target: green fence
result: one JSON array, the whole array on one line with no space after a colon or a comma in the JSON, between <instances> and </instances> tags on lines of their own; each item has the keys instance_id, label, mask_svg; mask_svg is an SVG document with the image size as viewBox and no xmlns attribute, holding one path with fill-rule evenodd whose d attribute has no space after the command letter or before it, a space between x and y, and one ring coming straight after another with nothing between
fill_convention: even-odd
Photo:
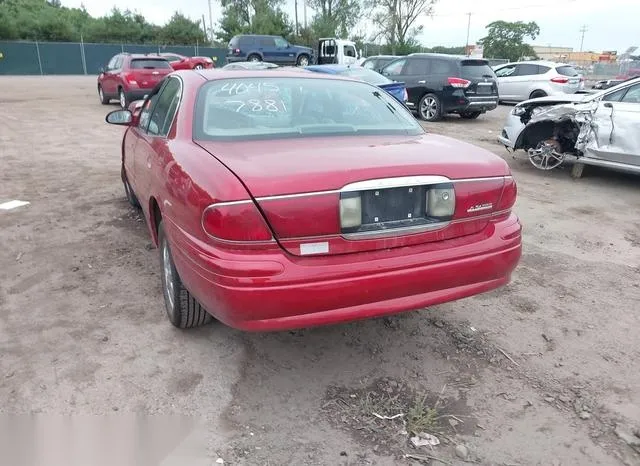
<instances>
[{"instance_id":1,"label":"green fence","mask_svg":"<svg viewBox=\"0 0 640 466\"><path fill-rule=\"evenodd\" d=\"M226 49L198 46L168 46L121 44L66 43L58 42L22 42L0 41L0 75L56 75L99 74L100 68L105 66L114 55L124 52L137 53L175 53L187 56L206 56L210 57L220 66L225 63Z\"/></svg>"}]
</instances>

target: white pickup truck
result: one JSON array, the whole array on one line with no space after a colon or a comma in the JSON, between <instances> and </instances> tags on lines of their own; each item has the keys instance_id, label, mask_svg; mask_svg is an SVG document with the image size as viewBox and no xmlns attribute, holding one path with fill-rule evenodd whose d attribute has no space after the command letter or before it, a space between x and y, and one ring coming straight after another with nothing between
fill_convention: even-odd
<instances>
[{"instance_id":1,"label":"white pickup truck","mask_svg":"<svg viewBox=\"0 0 640 466\"><path fill-rule=\"evenodd\" d=\"M317 64L336 64L353 65L358 64L361 55L354 42L348 40L332 38L322 38L318 40L317 59Z\"/></svg>"}]
</instances>

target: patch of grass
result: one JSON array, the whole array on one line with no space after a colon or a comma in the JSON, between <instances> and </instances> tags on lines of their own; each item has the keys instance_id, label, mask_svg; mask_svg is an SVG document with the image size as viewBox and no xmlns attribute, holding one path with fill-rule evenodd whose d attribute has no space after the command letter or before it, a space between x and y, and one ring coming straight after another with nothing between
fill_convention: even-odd
<instances>
[{"instance_id":1,"label":"patch of grass","mask_svg":"<svg viewBox=\"0 0 640 466\"><path fill-rule=\"evenodd\" d=\"M430 407L427 403L427 395L415 398L413 402L409 407L406 417L407 427L407 431L411 433L416 434L423 432L431 433L439 431L438 412L437 407Z\"/></svg>"}]
</instances>

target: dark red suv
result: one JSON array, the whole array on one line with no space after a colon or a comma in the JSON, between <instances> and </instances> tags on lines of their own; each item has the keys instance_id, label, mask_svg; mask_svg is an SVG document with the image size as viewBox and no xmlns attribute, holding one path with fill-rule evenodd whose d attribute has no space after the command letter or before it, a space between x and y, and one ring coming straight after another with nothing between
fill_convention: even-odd
<instances>
[{"instance_id":1,"label":"dark red suv","mask_svg":"<svg viewBox=\"0 0 640 466\"><path fill-rule=\"evenodd\" d=\"M122 53L112 57L105 69L99 74L97 87L101 104L107 104L113 99L118 99L122 108L126 109L130 102L144 98L165 76L171 73L173 69L168 61L163 57L150 55Z\"/></svg>"}]
</instances>

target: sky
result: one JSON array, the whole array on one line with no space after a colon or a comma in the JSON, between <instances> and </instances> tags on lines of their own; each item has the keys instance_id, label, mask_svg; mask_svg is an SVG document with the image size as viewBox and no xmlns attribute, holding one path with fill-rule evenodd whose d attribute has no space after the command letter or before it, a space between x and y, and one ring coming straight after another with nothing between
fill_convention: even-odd
<instances>
[{"instance_id":1,"label":"sky","mask_svg":"<svg viewBox=\"0 0 640 466\"><path fill-rule=\"evenodd\" d=\"M417 21L425 27L419 39L423 45L429 47L438 45L451 46L465 45L467 36L468 12L472 13L469 31L469 42L474 43L486 34L485 26L494 20L517 21L535 21L540 27L541 32L533 45L572 47L575 51L580 50L582 26L586 26L583 49L596 51L613 50L623 53L630 46L640 46L640 28L637 23L640 16L640 2L636 0L479 0L458 0L454 1L441 0L436 4L433 18L422 17ZM209 9L207 0L184 0L178 3L173 0L136 0L134 9L144 15L151 23L164 24L176 9L193 19L200 19L204 14L208 27L209 19ZM63 6L78 7L83 4L92 16L101 16L108 13L114 5L123 10L132 4L129 0L62 0ZM214 29L221 12L219 0L211 0ZM294 0L285 0L285 11L294 18ZM298 0L299 23L303 23L303 0ZM366 30L366 24L362 23L355 31ZM311 19L313 12L309 7L306 16Z\"/></svg>"}]
</instances>

